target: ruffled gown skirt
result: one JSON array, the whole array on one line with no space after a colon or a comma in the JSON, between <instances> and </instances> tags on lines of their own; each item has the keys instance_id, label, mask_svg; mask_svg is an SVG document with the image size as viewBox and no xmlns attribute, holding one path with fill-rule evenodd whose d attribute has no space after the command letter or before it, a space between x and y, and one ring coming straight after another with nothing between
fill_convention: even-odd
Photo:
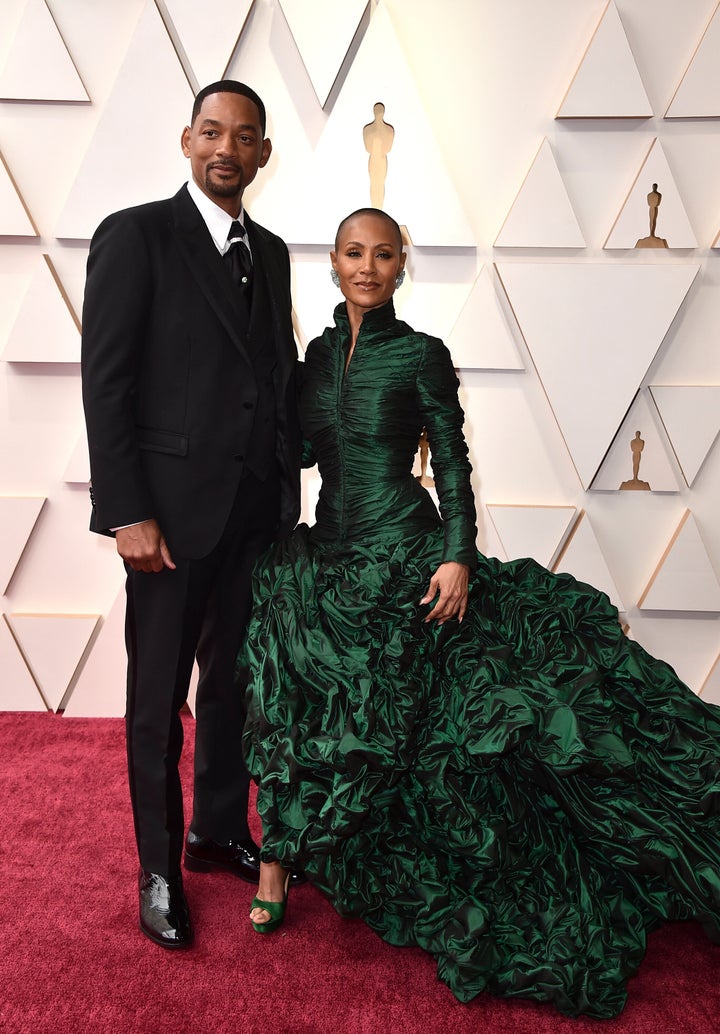
<instances>
[{"instance_id":1,"label":"ruffled gown skirt","mask_svg":"<svg viewBox=\"0 0 720 1034\"><path fill-rule=\"evenodd\" d=\"M358 916L393 945L420 945L437 959L438 975L463 1002L486 989L499 995L552 1001L562 1013L612 1016L623 1008L628 980L645 953L646 933L663 920L699 919L712 940L720 942L720 710L703 703L680 682L671 668L622 635L617 613L602 593L565 575L553 575L529 559L506 564L479 556L464 622L424 623L419 600L442 556L442 531L419 535L400 544L343 547L316 541L304 525L258 565L255 609L241 666L247 687L248 716L244 745L249 769L258 783L258 805L264 828L263 857L301 866L341 914Z\"/></svg>"}]
</instances>

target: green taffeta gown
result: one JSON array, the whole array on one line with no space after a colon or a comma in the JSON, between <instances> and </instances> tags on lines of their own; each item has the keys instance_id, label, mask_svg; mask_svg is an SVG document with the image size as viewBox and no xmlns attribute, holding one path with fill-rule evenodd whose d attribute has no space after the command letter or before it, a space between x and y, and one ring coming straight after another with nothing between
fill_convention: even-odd
<instances>
[{"instance_id":1,"label":"green taffeta gown","mask_svg":"<svg viewBox=\"0 0 720 1034\"><path fill-rule=\"evenodd\" d=\"M302 526L261 560L255 579L256 604L240 666L247 688L246 759L257 786L264 832L263 857L301 867L341 914L357 915L393 945L419 945L436 957L439 976L463 1002L482 992L552 1001L562 1013L611 1017L624 1007L627 980L643 958L647 932L663 920L698 918L713 941L720 942L720 709L703 703L679 681L672 669L626 638L606 595L566 575L552 575L530 559L504 563L476 554L475 516L455 373L445 345L397 320L391 302L365 315L348 371L344 372L350 332L344 303L335 310L335 325L308 347L301 404L304 433L323 478L314 527ZM464 622L422 623L428 609L419 605L434 570L447 559L472 567L468 613ZM442 518L411 471L421 428L427 427Z\"/></svg>"}]
</instances>

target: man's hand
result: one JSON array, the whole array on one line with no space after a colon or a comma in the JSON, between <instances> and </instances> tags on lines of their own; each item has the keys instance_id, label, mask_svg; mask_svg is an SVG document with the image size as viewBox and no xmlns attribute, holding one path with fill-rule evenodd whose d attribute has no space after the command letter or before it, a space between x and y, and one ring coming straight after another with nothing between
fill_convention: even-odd
<instances>
[{"instance_id":1,"label":"man's hand","mask_svg":"<svg viewBox=\"0 0 720 1034\"><path fill-rule=\"evenodd\" d=\"M159 572L165 567L174 570L176 566L172 559L168 547L156 520L152 519L128 527L119 529L115 534L117 551L133 570L140 572Z\"/></svg>"},{"instance_id":2,"label":"man's hand","mask_svg":"<svg viewBox=\"0 0 720 1034\"><path fill-rule=\"evenodd\" d=\"M466 611L468 596L469 571L468 566L454 562L447 562L440 565L432 577L426 594L420 601L421 605L429 603L439 594L439 598L425 619L426 623L432 620L437 620L441 625L451 618L457 617L460 623L463 619Z\"/></svg>"}]
</instances>

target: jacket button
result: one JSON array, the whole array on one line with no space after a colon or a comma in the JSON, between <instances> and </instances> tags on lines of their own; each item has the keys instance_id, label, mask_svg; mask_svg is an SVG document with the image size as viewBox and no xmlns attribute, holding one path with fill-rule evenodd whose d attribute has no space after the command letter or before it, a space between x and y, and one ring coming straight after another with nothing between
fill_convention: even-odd
<instances>
[{"instance_id":1,"label":"jacket button","mask_svg":"<svg viewBox=\"0 0 720 1034\"><path fill-rule=\"evenodd\" d=\"M250 410L254 408L254 403L247 401L246 400L243 405L246 410Z\"/></svg>"}]
</instances>

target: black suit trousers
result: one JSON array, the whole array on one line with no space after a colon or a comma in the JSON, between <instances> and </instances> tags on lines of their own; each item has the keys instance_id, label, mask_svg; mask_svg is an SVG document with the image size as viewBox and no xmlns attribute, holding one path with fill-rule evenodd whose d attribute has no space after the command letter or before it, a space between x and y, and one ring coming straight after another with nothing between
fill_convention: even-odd
<instances>
[{"instance_id":1,"label":"black suit trousers","mask_svg":"<svg viewBox=\"0 0 720 1034\"><path fill-rule=\"evenodd\" d=\"M252 604L251 585L252 570L259 555L269 545L278 520L280 488L275 472L264 483L249 474L242 479L221 540L207 557L194 560L176 560L177 570L165 569L157 573L127 571L126 641L128 660L126 728L130 789L141 867L168 877L179 875L184 835L184 813L179 764L184 738L180 712L187 699L193 664L196 655L200 673L197 691L192 831L220 842L246 838L249 779L240 748L245 713L242 692L235 684L235 666Z\"/></svg>"}]
</instances>

